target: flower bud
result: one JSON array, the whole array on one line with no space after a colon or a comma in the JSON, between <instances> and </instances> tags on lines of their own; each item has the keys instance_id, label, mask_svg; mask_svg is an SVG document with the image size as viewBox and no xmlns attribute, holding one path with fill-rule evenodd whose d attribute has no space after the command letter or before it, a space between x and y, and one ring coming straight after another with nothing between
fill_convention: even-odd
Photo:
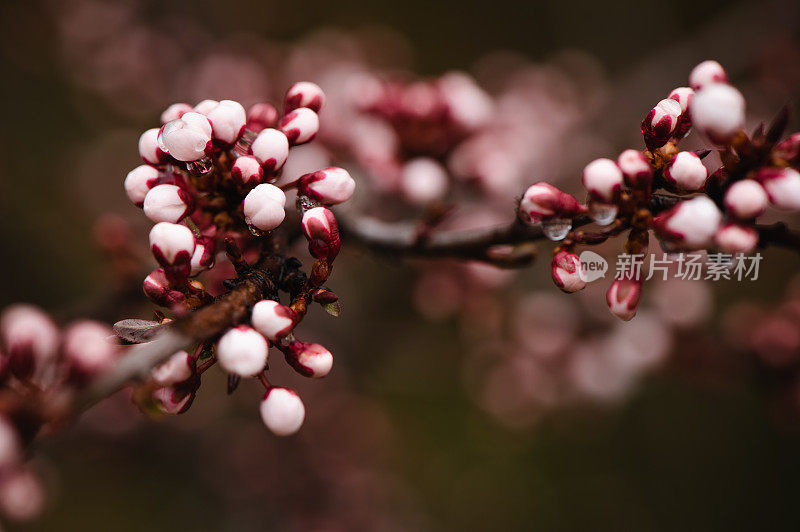
<instances>
[{"instance_id":1,"label":"flower bud","mask_svg":"<svg viewBox=\"0 0 800 532\"><path fill-rule=\"evenodd\" d=\"M622 152L618 158L617 163L624 176L625 181L628 186L635 188L643 188L649 186L652 181L653 173L652 167L643 153L637 150L629 149Z\"/></svg>"},{"instance_id":2,"label":"flower bud","mask_svg":"<svg viewBox=\"0 0 800 532\"><path fill-rule=\"evenodd\" d=\"M128 173L124 182L124 186L128 197L134 204L141 208L148 192L159 183L160 172L155 167L148 165L140 165Z\"/></svg>"},{"instance_id":3,"label":"flower bud","mask_svg":"<svg viewBox=\"0 0 800 532\"><path fill-rule=\"evenodd\" d=\"M622 172L615 162L606 158L601 158L593 161L584 168L582 175L582 181L584 186L589 192L593 199L607 203L612 203L618 199L623 182L623 176Z\"/></svg>"},{"instance_id":4,"label":"flower bud","mask_svg":"<svg viewBox=\"0 0 800 532\"><path fill-rule=\"evenodd\" d=\"M254 156L246 155L237 158L231 168L231 174L232 178L242 185L249 186L254 186L258 184L263 180L264 172L258 159Z\"/></svg>"},{"instance_id":5,"label":"flower bud","mask_svg":"<svg viewBox=\"0 0 800 532\"><path fill-rule=\"evenodd\" d=\"M673 244L679 249L692 250L704 248L710 243L720 224L722 216L719 210L712 200L705 196L698 196L679 203L670 209L658 215L654 220L654 227L660 239Z\"/></svg>"},{"instance_id":6,"label":"flower bud","mask_svg":"<svg viewBox=\"0 0 800 532\"><path fill-rule=\"evenodd\" d=\"M573 253L563 250L561 250L554 256L551 267L552 278L556 286L563 291L567 293L571 293L576 292L585 288L586 283L582 276L582 265L578 256Z\"/></svg>"},{"instance_id":7,"label":"flower bud","mask_svg":"<svg viewBox=\"0 0 800 532\"><path fill-rule=\"evenodd\" d=\"M151 378L154 383L162 387L168 387L180 383L189 379L194 374L195 368L195 361L193 357L185 351L179 351L171 356L169 359L155 368L151 372Z\"/></svg>"},{"instance_id":8,"label":"flower bud","mask_svg":"<svg viewBox=\"0 0 800 532\"><path fill-rule=\"evenodd\" d=\"M22 457L22 448L19 434L14 426L4 415L0 415L0 469L5 469L19 461Z\"/></svg>"},{"instance_id":9,"label":"flower bud","mask_svg":"<svg viewBox=\"0 0 800 532\"><path fill-rule=\"evenodd\" d=\"M70 326L64 333L62 348L63 357L69 366L70 378L79 383L84 383L109 369L118 358L120 354L119 345L111 328L101 323L90 321L81 321Z\"/></svg>"},{"instance_id":10,"label":"flower bud","mask_svg":"<svg viewBox=\"0 0 800 532\"><path fill-rule=\"evenodd\" d=\"M279 436L288 436L297 432L302 425L305 415L305 409L301 400L295 391L285 388L271 387L266 393L260 405L260 413L263 421L269 430Z\"/></svg>"},{"instance_id":11,"label":"flower bud","mask_svg":"<svg viewBox=\"0 0 800 532\"><path fill-rule=\"evenodd\" d=\"M682 191L694 191L698 190L703 186L708 175L708 171L697 154L690 151L683 151L673 156L665 169L663 174L665 179Z\"/></svg>"},{"instance_id":12,"label":"flower bud","mask_svg":"<svg viewBox=\"0 0 800 532\"><path fill-rule=\"evenodd\" d=\"M186 279L191 272L191 261L196 245L194 235L188 227L181 225L162 222L155 225L150 231L149 238L151 249L155 258L164 269L166 277L173 283L180 283Z\"/></svg>"},{"instance_id":13,"label":"flower bud","mask_svg":"<svg viewBox=\"0 0 800 532\"><path fill-rule=\"evenodd\" d=\"M782 141L775 146L774 153L776 156L790 162L798 162L800 154L800 132L791 135L786 139Z\"/></svg>"},{"instance_id":14,"label":"flower bud","mask_svg":"<svg viewBox=\"0 0 800 532\"><path fill-rule=\"evenodd\" d=\"M205 114L212 127L212 137L217 140L228 145L233 145L239 138L244 130L246 122L246 114L245 110L241 104L232 100L222 100L213 108Z\"/></svg>"},{"instance_id":15,"label":"flower bud","mask_svg":"<svg viewBox=\"0 0 800 532\"><path fill-rule=\"evenodd\" d=\"M200 114L205 115L214 109L220 103L216 100L206 99L200 102L194 107L193 111Z\"/></svg>"},{"instance_id":16,"label":"flower bud","mask_svg":"<svg viewBox=\"0 0 800 532\"><path fill-rule=\"evenodd\" d=\"M183 103L176 103L171 105L162 113L160 118L163 125L171 121L179 119L186 113L191 111L194 109L189 104Z\"/></svg>"},{"instance_id":17,"label":"flower bud","mask_svg":"<svg viewBox=\"0 0 800 532\"><path fill-rule=\"evenodd\" d=\"M176 415L181 414L187 411L191 405L196 395L195 391L179 385L180 386L170 386L157 389L153 393L153 399L157 407L162 413L170 415Z\"/></svg>"},{"instance_id":18,"label":"flower bud","mask_svg":"<svg viewBox=\"0 0 800 532\"><path fill-rule=\"evenodd\" d=\"M251 145L252 154L264 168L265 173L271 173L276 171L282 167L288 158L289 146L289 141L284 133L275 129L270 129L261 130Z\"/></svg>"},{"instance_id":19,"label":"flower bud","mask_svg":"<svg viewBox=\"0 0 800 532\"><path fill-rule=\"evenodd\" d=\"M247 113L247 122L246 127L251 131L257 133L267 128L270 128L274 126L278 119L278 111L274 106L268 103L257 103L250 107Z\"/></svg>"},{"instance_id":20,"label":"flower bud","mask_svg":"<svg viewBox=\"0 0 800 532\"><path fill-rule=\"evenodd\" d=\"M194 210L194 201L192 196L184 189L174 184L161 184L155 186L147 192L143 202L143 209L146 216L154 222L162 222L177 223Z\"/></svg>"},{"instance_id":21,"label":"flower bud","mask_svg":"<svg viewBox=\"0 0 800 532\"><path fill-rule=\"evenodd\" d=\"M319 378L325 377L331 370L333 362L332 354L323 346L317 343L293 342L285 353L285 357L287 361L297 372L306 377Z\"/></svg>"},{"instance_id":22,"label":"flower bud","mask_svg":"<svg viewBox=\"0 0 800 532\"><path fill-rule=\"evenodd\" d=\"M57 352L59 341L59 332L56 326L46 314L36 307L22 304L18 304L8 307L0 316L0 339L9 362L11 371L19 380L26 380L31 377L36 369L44 366L53 360Z\"/></svg>"},{"instance_id":23,"label":"flower bud","mask_svg":"<svg viewBox=\"0 0 800 532\"><path fill-rule=\"evenodd\" d=\"M285 217L285 212L284 208L286 199L283 191L279 188L273 185L267 183L258 185L248 193L243 202L243 210L246 223L250 226L262 231L266 231L271 230L279 226L283 221Z\"/></svg>"},{"instance_id":24,"label":"flower bud","mask_svg":"<svg viewBox=\"0 0 800 532\"><path fill-rule=\"evenodd\" d=\"M215 260L215 243L213 238L207 237L203 237L195 239L195 250L192 256L191 263L191 269L190 276L193 277L213 267Z\"/></svg>"},{"instance_id":25,"label":"flower bud","mask_svg":"<svg viewBox=\"0 0 800 532\"><path fill-rule=\"evenodd\" d=\"M222 369L229 373L245 377L255 376L263 370L266 365L268 356L268 344L266 339L254 329L243 324L226 332L220 339L217 345L216 352L217 359Z\"/></svg>"},{"instance_id":26,"label":"flower bud","mask_svg":"<svg viewBox=\"0 0 800 532\"><path fill-rule=\"evenodd\" d=\"M298 108L307 108L318 113L324 103L325 99L324 93L320 87L314 83L303 81L298 82L291 86L286 95L284 113L289 113Z\"/></svg>"},{"instance_id":27,"label":"flower bud","mask_svg":"<svg viewBox=\"0 0 800 532\"><path fill-rule=\"evenodd\" d=\"M446 194L449 182L447 173L442 165L433 158L425 157L419 157L409 161L403 166L400 178L400 187L405 197L413 203L419 205L424 205L440 199Z\"/></svg>"},{"instance_id":28,"label":"flower bud","mask_svg":"<svg viewBox=\"0 0 800 532\"><path fill-rule=\"evenodd\" d=\"M792 168L762 168L756 173L756 178L762 185L769 197L770 202L778 208L793 211L800 210L800 173Z\"/></svg>"},{"instance_id":29,"label":"flower bud","mask_svg":"<svg viewBox=\"0 0 800 532\"><path fill-rule=\"evenodd\" d=\"M642 292L642 283L640 279L625 278L614 280L606 295L606 301L611 312L616 316L624 321L629 321L634 317L637 312Z\"/></svg>"},{"instance_id":30,"label":"flower bud","mask_svg":"<svg viewBox=\"0 0 800 532\"><path fill-rule=\"evenodd\" d=\"M675 100L681 105L682 113L679 119L679 122L673 135L673 137L679 140L685 137L688 133L692 126L690 104L692 98L694 94L694 90L688 87L680 87L673 90L668 97Z\"/></svg>"},{"instance_id":31,"label":"flower bud","mask_svg":"<svg viewBox=\"0 0 800 532\"><path fill-rule=\"evenodd\" d=\"M304 234L309 241L309 250L312 256L319 259L326 259L328 263L332 262L338 253L340 248L340 243L338 225L333 212L324 207L315 207L305 212L302 219L302 227Z\"/></svg>"},{"instance_id":32,"label":"flower bud","mask_svg":"<svg viewBox=\"0 0 800 532\"><path fill-rule=\"evenodd\" d=\"M333 205L342 203L351 198L355 188L355 182L347 171L338 167L331 167L303 175L299 178L298 187L300 193L318 201L325 205Z\"/></svg>"},{"instance_id":33,"label":"flower bud","mask_svg":"<svg viewBox=\"0 0 800 532\"><path fill-rule=\"evenodd\" d=\"M317 114L309 108L299 108L287 114L279 121L278 126L279 130L285 134L291 145L298 145L306 143L314 139L319 129L319 119Z\"/></svg>"},{"instance_id":34,"label":"flower bud","mask_svg":"<svg viewBox=\"0 0 800 532\"><path fill-rule=\"evenodd\" d=\"M448 116L457 126L466 131L473 131L489 122L494 112L494 103L490 95L483 90L470 75L460 72L450 72L438 78L436 84L440 91L441 97L447 105Z\"/></svg>"},{"instance_id":35,"label":"flower bud","mask_svg":"<svg viewBox=\"0 0 800 532\"><path fill-rule=\"evenodd\" d=\"M143 285L143 290L145 294L154 304L172 309L173 306L185 303L185 296L182 292L172 289L165 273L164 269L160 268L155 270L145 278Z\"/></svg>"},{"instance_id":36,"label":"flower bud","mask_svg":"<svg viewBox=\"0 0 800 532\"><path fill-rule=\"evenodd\" d=\"M689 78L689 83L692 89L696 91L708 85L719 83L728 83L728 77L724 69L717 61L711 60L706 60L695 66L690 73Z\"/></svg>"},{"instance_id":37,"label":"flower bud","mask_svg":"<svg viewBox=\"0 0 800 532\"><path fill-rule=\"evenodd\" d=\"M739 131L744 127L745 117L745 100L741 93L733 87L725 84L716 83L705 86L695 94L692 100L692 119L694 127L703 133L715 144L724 145Z\"/></svg>"},{"instance_id":38,"label":"flower bud","mask_svg":"<svg viewBox=\"0 0 800 532\"><path fill-rule=\"evenodd\" d=\"M251 323L255 329L270 340L274 342L290 333L297 321L297 317L294 310L275 301L271 300L261 300L253 306L251 318Z\"/></svg>"},{"instance_id":39,"label":"flower bud","mask_svg":"<svg viewBox=\"0 0 800 532\"><path fill-rule=\"evenodd\" d=\"M528 188L519 204L519 216L525 222L532 225L550 218L571 218L585 210L574 197L545 182L539 182Z\"/></svg>"},{"instance_id":40,"label":"flower bud","mask_svg":"<svg viewBox=\"0 0 800 532\"><path fill-rule=\"evenodd\" d=\"M755 228L750 226L733 223L728 223L719 228L714 238L716 244L721 251L732 254L737 253L748 253L754 250L759 241L759 235Z\"/></svg>"},{"instance_id":41,"label":"flower bud","mask_svg":"<svg viewBox=\"0 0 800 532\"><path fill-rule=\"evenodd\" d=\"M158 145L159 128L153 128L146 131L140 136L138 146L140 156L145 162L152 165L157 165L165 163L168 158L168 154L163 151Z\"/></svg>"},{"instance_id":42,"label":"flower bud","mask_svg":"<svg viewBox=\"0 0 800 532\"><path fill-rule=\"evenodd\" d=\"M645 143L648 149L653 150L659 148L667 143L677 128L680 117L682 113L681 106L675 99L667 98L660 101L646 116L641 125L641 132L644 138Z\"/></svg>"},{"instance_id":43,"label":"flower bud","mask_svg":"<svg viewBox=\"0 0 800 532\"><path fill-rule=\"evenodd\" d=\"M39 517L44 510L46 501L45 492L40 480L31 470L20 466L4 472L0 480L0 510L8 519L19 522L31 521Z\"/></svg>"},{"instance_id":44,"label":"flower bud","mask_svg":"<svg viewBox=\"0 0 800 532\"><path fill-rule=\"evenodd\" d=\"M212 126L207 117L197 112L187 112L178 119L167 123L162 128L160 134L160 142L163 149L177 160L185 162L195 161L202 158L212 150L211 136L212 132Z\"/></svg>"},{"instance_id":45,"label":"flower bud","mask_svg":"<svg viewBox=\"0 0 800 532\"><path fill-rule=\"evenodd\" d=\"M757 182L751 179L745 179L736 182L729 187L724 196L724 203L727 213L736 218L743 220L751 220L759 216L765 212L768 204L768 195L762 186Z\"/></svg>"}]
</instances>

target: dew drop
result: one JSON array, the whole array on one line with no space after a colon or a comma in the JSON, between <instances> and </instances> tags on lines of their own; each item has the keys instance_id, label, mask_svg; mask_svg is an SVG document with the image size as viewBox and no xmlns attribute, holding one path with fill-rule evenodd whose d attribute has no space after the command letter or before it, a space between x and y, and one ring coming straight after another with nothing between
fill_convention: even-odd
<instances>
[{"instance_id":1,"label":"dew drop","mask_svg":"<svg viewBox=\"0 0 800 532\"><path fill-rule=\"evenodd\" d=\"M592 218L598 225L605 226L611 224L616 218L618 211L618 207L613 204L608 204L597 202L591 202L589 206L589 212Z\"/></svg>"},{"instance_id":2,"label":"dew drop","mask_svg":"<svg viewBox=\"0 0 800 532\"><path fill-rule=\"evenodd\" d=\"M559 241L565 238L572 228L571 220L567 219L553 218L555 219L546 220L542 222L542 227L544 235L549 239L553 241Z\"/></svg>"}]
</instances>

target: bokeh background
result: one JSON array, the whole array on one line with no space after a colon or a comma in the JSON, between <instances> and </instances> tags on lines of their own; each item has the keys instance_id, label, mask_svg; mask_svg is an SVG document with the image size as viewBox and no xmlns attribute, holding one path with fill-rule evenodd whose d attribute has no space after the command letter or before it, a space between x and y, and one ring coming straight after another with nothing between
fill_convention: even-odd
<instances>
[{"instance_id":1,"label":"bokeh background","mask_svg":"<svg viewBox=\"0 0 800 532\"><path fill-rule=\"evenodd\" d=\"M301 388L309 415L301 435L284 441L268 434L257 415L258 387L246 385L227 399L223 375L213 370L191 411L178 418L145 419L122 393L98 407L68 432L44 438L36 448L52 494L47 514L29 530L595 530L797 530L800 525L800 398L794 366L800 345L797 314L785 314L774 335L787 342L752 344L740 333L797 296L797 256L789 251L768 250L759 282L665 287L651 291L642 326L625 331L604 317L602 289L566 302L551 284L546 260L523 272L499 291L470 300L439 286L426 265L401 265L347 250L331 283L345 307L340 319L317 314L302 328L334 352L337 366L330 379L309 384L277 367L282 382ZM0 134L0 307L19 300L37 303L66 321L87 312L110 320L149 316L149 305L118 288L93 237L97 219L110 212L123 216L144 246L147 224L125 197L121 180L138 163L136 139L171 102L227 97L249 102L278 99L291 81L346 57L374 67L434 75L453 69L469 70L489 89L496 64L529 64L544 82L573 68L567 100L592 99L591 114L574 116L563 138L589 138L578 147L567 142L548 151L553 175L530 175L529 182L550 179L576 184L579 170L589 160L641 144L638 132L640 118L702 59L718 58L747 97L752 120L765 119L800 96L800 7L795 2L591 1L399 2L153 1L5 0L0 5L1 127ZM658 346L658 369L618 383L590 365L581 383L583 400L554 401L546 391L552 384L531 361L549 344L573 357L598 345L597 336L614 333ZM447 302L432 312L426 293ZM561 326L569 320L581 321L580 331Z\"/></svg>"}]
</instances>

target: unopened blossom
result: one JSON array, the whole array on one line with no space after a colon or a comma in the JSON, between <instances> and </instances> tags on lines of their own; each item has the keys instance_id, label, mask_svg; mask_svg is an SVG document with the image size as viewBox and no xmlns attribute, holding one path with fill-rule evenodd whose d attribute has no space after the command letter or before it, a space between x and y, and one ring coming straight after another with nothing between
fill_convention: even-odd
<instances>
[{"instance_id":1,"label":"unopened blossom","mask_svg":"<svg viewBox=\"0 0 800 532\"><path fill-rule=\"evenodd\" d=\"M254 305L252 310L251 319L252 326L259 332L272 341L276 341L290 333L297 320L296 313L290 308L272 300L261 300Z\"/></svg>"},{"instance_id":2,"label":"unopened blossom","mask_svg":"<svg viewBox=\"0 0 800 532\"><path fill-rule=\"evenodd\" d=\"M193 109L191 105L184 103L177 103L170 105L167 109L163 111L160 118L163 125L173 120L181 118L185 113L193 111Z\"/></svg>"},{"instance_id":3,"label":"unopened blossom","mask_svg":"<svg viewBox=\"0 0 800 532\"><path fill-rule=\"evenodd\" d=\"M711 242L721 222L722 215L712 200L705 196L699 196L680 202L669 210L662 213L654 219L654 226L660 239L670 243L680 249L691 250L704 248Z\"/></svg>"},{"instance_id":4,"label":"unopened blossom","mask_svg":"<svg viewBox=\"0 0 800 532\"><path fill-rule=\"evenodd\" d=\"M151 301L157 305L169 308L175 305L182 304L186 298L185 294L177 290L172 289L163 268L158 268L146 277L143 283L143 290L145 294Z\"/></svg>"},{"instance_id":5,"label":"unopened blossom","mask_svg":"<svg viewBox=\"0 0 800 532\"><path fill-rule=\"evenodd\" d=\"M151 371L151 378L154 383L162 387L171 386L187 380L193 375L195 367L195 362L191 355L185 351L179 351Z\"/></svg>"},{"instance_id":6,"label":"unopened blossom","mask_svg":"<svg viewBox=\"0 0 800 532\"><path fill-rule=\"evenodd\" d=\"M211 140L212 136L212 127L208 118L204 115L194 111L185 113L180 118L167 123L163 126L159 135L159 141L164 151L177 160L187 162L199 160L209 153L213 148Z\"/></svg>"},{"instance_id":7,"label":"unopened blossom","mask_svg":"<svg viewBox=\"0 0 800 532\"><path fill-rule=\"evenodd\" d=\"M490 95L481 88L471 76L462 72L449 72L438 79L436 83L447 106L449 118L466 131L471 131L485 125L491 118L494 111L494 103Z\"/></svg>"},{"instance_id":8,"label":"unopened blossom","mask_svg":"<svg viewBox=\"0 0 800 532\"><path fill-rule=\"evenodd\" d=\"M49 316L36 307L24 304L16 304L5 309L0 317L0 343L8 360L12 373L18 378L23 380L32 376L35 370L49 364L56 356L60 337L58 329Z\"/></svg>"},{"instance_id":9,"label":"unopened blossom","mask_svg":"<svg viewBox=\"0 0 800 532\"><path fill-rule=\"evenodd\" d=\"M246 126L248 130L257 133L267 128L272 128L276 123L278 119L278 111L274 106L268 103L257 103L250 107L247 112L247 121Z\"/></svg>"},{"instance_id":10,"label":"unopened blossom","mask_svg":"<svg viewBox=\"0 0 800 532\"><path fill-rule=\"evenodd\" d=\"M193 196L180 186L172 184L160 184L155 186L147 192L143 202L143 209L146 216L154 222L165 222L176 223L193 212L194 206Z\"/></svg>"},{"instance_id":11,"label":"unopened blossom","mask_svg":"<svg viewBox=\"0 0 800 532\"><path fill-rule=\"evenodd\" d=\"M251 145L252 154L264 168L264 172L271 173L278 170L284 165L288 157L289 149L289 141L284 133L275 129L267 128L260 131Z\"/></svg>"},{"instance_id":12,"label":"unopened blossom","mask_svg":"<svg viewBox=\"0 0 800 532\"><path fill-rule=\"evenodd\" d=\"M791 135L787 138L776 145L774 151L776 156L790 162L800 162L800 131Z\"/></svg>"},{"instance_id":13,"label":"unopened blossom","mask_svg":"<svg viewBox=\"0 0 800 532\"><path fill-rule=\"evenodd\" d=\"M584 186L588 191L592 198L607 203L611 203L618 199L620 191L624 181L622 172L616 163L610 159L605 158L601 158L593 161L584 168L582 175L582 181Z\"/></svg>"},{"instance_id":14,"label":"unopened blossom","mask_svg":"<svg viewBox=\"0 0 800 532\"><path fill-rule=\"evenodd\" d=\"M637 312L642 292L642 283L640 279L625 277L626 278L616 279L609 288L606 295L606 301L610 311L616 316L624 321L629 321L634 317Z\"/></svg>"},{"instance_id":15,"label":"unopened blossom","mask_svg":"<svg viewBox=\"0 0 800 532\"><path fill-rule=\"evenodd\" d=\"M285 115L278 123L278 129L285 134L291 145L299 145L313 140L319 129L319 120L318 116L313 110L306 108L298 108Z\"/></svg>"},{"instance_id":16,"label":"unopened blossom","mask_svg":"<svg viewBox=\"0 0 800 532\"><path fill-rule=\"evenodd\" d=\"M342 203L348 200L352 196L355 189L355 182L348 172L342 168L336 167L330 167L318 171L306 174L300 177L298 183L298 189L301 195L305 195L325 205L333 205Z\"/></svg>"},{"instance_id":17,"label":"unopened blossom","mask_svg":"<svg viewBox=\"0 0 800 532\"><path fill-rule=\"evenodd\" d=\"M155 258L164 269L167 277L170 281L176 282L189 276L191 272L191 260L194 253L196 244L194 235L190 229L183 225L162 222L155 225L150 231L149 238L151 249Z\"/></svg>"},{"instance_id":18,"label":"unopened blossom","mask_svg":"<svg viewBox=\"0 0 800 532\"><path fill-rule=\"evenodd\" d=\"M732 254L739 253L748 253L754 250L758 244L759 240L759 235L757 230L753 226L733 223L728 223L719 228L714 238L714 241L721 251Z\"/></svg>"},{"instance_id":19,"label":"unopened blossom","mask_svg":"<svg viewBox=\"0 0 800 532\"><path fill-rule=\"evenodd\" d=\"M124 188L129 199L138 207L142 207L146 196L150 190L159 183L160 171L154 167L149 165L140 165L128 173L124 182Z\"/></svg>"},{"instance_id":20,"label":"unopened blossom","mask_svg":"<svg viewBox=\"0 0 800 532\"><path fill-rule=\"evenodd\" d=\"M680 190L685 191L695 191L700 189L704 184L708 175L708 171L697 154L690 151L685 151L675 154L665 168L663 174L665 179Z\"/></svg>"},{"instance_id":21,"label":"unopened blossom","mask_svg":"<svg viewBox=\"0 0 800 532\"><path fill-rule=\"evenodd\" d=\"M216 100L210 99L205 99L194 106L193 110L195 113L199 113L205 115L214 109L220 102Z\"/></svg>"},{"instance_id":22,"label":"unopened blossom","mask_svg":"<svg viewBox=\"0 0 800 532\"><path fill-rule=\"evenodd\" d=\"M641 132L644 138L646 146L651 150L659 148L668 142L677 128L682 111L680 103L670 97L662 100L653 108L649 112L646 116L641 125Z\"/></svg>"},{"instance_id":23,"label":"unopened blossom","mask_svg":"<svg viewBox=\"0 0 800 532\"><path fill-rule=\"evenodd\" d=\"M325 102L325 95L321 88L315 83L305 81L301 81L292 85L287 92L285 99L285 104L284 113L288 113L298 108L307 108L318 113Z\"/></svg>"},{"instance_id":24,"label":"unopened blossom","mask_svg":"<svg viewBox=\"0 0 800 532\"><path fill-rule=\"evenodd\" d=\"M744 127L745 119L745 100L741 93L729 84L715 83L705 86L695 94L692 100L692 119L694 127L703 133L713 142L720 145L726 144L739 131Z\"/></svg>"},{"instance_id":25,"label":"unopened blossom","mask_svg":"<svg viewBox=\"0 0 800 532\"><path fill-rule=\"evenodd\" d=\"M413 204L424 205L440 199L447 193L449 182L447 173L443 166L433 158L425 157L419 157L409 161L403 166L400 176L400 188L404 196Z\"/></svg>"},{"instance_id":26,"label":"unopened blossom","mask_svg":"<svg viewBox=\"0 0 800 532\"><path fill-rule=\"evenodd\" d=\"M68 327L64 332L61 350L64 358L69 363L71 378L81 381L92 378L110 368L120 355L119 347L112 329L107 325L88 320L76 323Z\"/></svg>"},{"instance_id":27,"label":"unopened blossom","mask_svg":"<svg viewBox=\"0 0 800 532\"><path fill-rule=\"evenodd\" d=\"M736 182L728 188L723 199L727 214L742 220L751 220L759 216L764 213L768 205L769 199L767 194L763 187L756 181L751 179L745 179Z\"/></svg>"},{"instance_id":28,"label":"unopened blossom","mask_svg":"<svg viewBox=\"0 0 800 532\"><path fill-rule=\"evenodd\" d=\"M238 102L231 100L221 100L217 105L207 112L205 114L212 127L212 138L228 145L232 145L236 142L243 132L246 124L246 113L244 107Z\"/></svg>"},{"instance_id":29,"label":"unopened blossom","mask_svg":"<svg viewBox=\"0 0 800 532\"><path fill-rule=\"evenodd\" d=\"M670 92L668 97L677 101L681 106L682 113L681 114L678 125L673 133L673 137L679 140L686 136L691 128L692 125L690 103L695 91L689 87L679 87Z\"/></svg>"},{"instance_id":30,"label":"unopened blossom","mask_svg":"<svg viewBox=\"0 0 800 532\"><path fill-rule=\"evenodd\" d=\"M286 200L285 193L279 188L270 184L265 183L257 186L247 194L242 205L246 223L250 226L262 231L266 231L271 230L279 226L283 221L285 217L285 211L284 209Z\"/></svg>"},{"instance_id":31,"label":"unopened blossom","mask_svg":"<svg viewBox=\"0 0 800 532\"><path fill-rule=\"evenodd\" d=\"M765 190L769 198L770 202L778 208L791 211L800 210L800 174L797 170L790 168L763 168L757 172L756 178L761 184Z\"/></svg>"},{"instance_id":32,"label":"unopened blossom","mask_svg":"<svg viewBox=\"0 0 800 532\"><path fill-rule=\"evenodd\" d=\"M260 413L264 423L270 431L279 436L288 436L297 432L302 425L305 417L305 408L300 398L295 391L286 388L272 387L267 391L260 405Z\"/></svg>"},{"instance_id":33,"label":"unopened blossom","mask_svg":"<svg viewBox=\"0 0 800 532\"><path fill-rule=\"evenodd\" d=\"M139 153L144 162L153 165L157 165L165 163L168 158L168 154L163 151L159 146L158 140L159 134L159 128L153 128L146 131L140 136L138 144Z\"/></svg>"},{"instance_id":34,"label":"unopened blossom","mask_svg":"<svg viewBox=\"0 0 800 532\"><path fill-rule=\"evenodd\" d=\"M14 467L4 472L0 479L0 510L9 520L22 522L30 521L40 516L45 506L45 491L39 478L29 468L19 467Z\"/></svg>"},{"instance_id":35,"label":"unopened blossom","mask_svg":"<svg viewBox=\"0 0 800 532\"><path fill-rule=\"evenodd\" d=\"M644 188L649 186L652 181L653 174L653 170L645 155L641 151L629 149L622 152L618 158L617 164L622 172L627 185L634 188Z\"/></svg>"},{"instance_id":36,"label":"unopened blossom","mask_svg":"<svg viewBox=\"0 0 800 532\"><path fill-rule=\"evenodd\" d=\"M10 420L3 415L0 415L0 470L7 468L13 464L17 463L22 457L22 449L20 437L18 432Z\"/></svg>"},{"instance_id":37,"label":"unopened blossom","mask_svg":"<svg viewBox=\"0 0 800 532\"><path fill-rule=\"evenodd\" d=\"M191 269L190 276L195 276L213 267L215 260L215 246L213 238L205 237L195 238L195 250L191 259Z\"/></svg>"},{"instance_id":38,"label":"unopened blossom","mask_svg":"<svg viewBox=\"0 0 800 532\"><path fill-rule=\"evenodd\" d=\"M701 89L706 86L718 83L728 83L728 76L724 69L717 61L711 60L706 60L695 66L690 73L689 78L689 83L692 89L696 91Z\"/></svg>"},{"instance_id":39,"label":"unopened blossom","mask_svg":"<svg viewBox=\"0 0 800 532\"><path fill-rule=\"evenodd\" d=\"M263 179L264 175L264 171L259 160L254 156L250 155L246 155L237 158L231 167L231 177L239 183L246 186L254 186L260 183Z\"/></svg>"},{"instance_id":40,"label":"unopened blossom","mask_svg":"<svg viewBox=\"0 0 800 532\"><path fill-rule=\"evenodd\" d=\"M268 354L268 344L266 339L254 329L243 324L226 332L220 339L217 345L216 352L217 359L224 371L244 377L254 376L261 372L266 365Z\"/></svg>"},{"instance_id":41,"label":"unopened blossom","mask_svg":"<svg viewBox=\"0 0 800 532\"><path fill-rule=\"evenodd\" d=\"M309 250L312 256L319 259L325 259L329 262L333 261L339 251L341 243L340 242L338 226L336 219L332 211L324 207L315 207L305 212L302 219L302 227L304 234L309 242Z\"/></svg>"},{"instance_id":42,"label":"unopened blossom","mask_svg":"<svg viewBox=\"0 0 800 532\"><path fill-rule=\"evenodd\" d=\"M332 355L328 349L317 343L293 342L286 352L286 360L297 372L306 377L319 378L325 377L332 370L333 360Z\"/></svg>"},{"instance_id":43,"label":"unopened blossom","mask_svg":"<svg viewBox=\"0 0 800 532\"><path fill-rule=\"evenodd\" d=\"M521 199L519 207L519 217L528 224L535 224L551 218L571 218L585 210L574 197L545 182L539 182L528 188Z\"/></svg>"},{"instance_id":44,"label":"unopened blossom","mask_svg":"<svg viewBox=\"0 0 800 532\"><path fill-rule=\"evenodd\" d=\"M195 392L182 386L170 386L159 388L154 391L152 396L156 406L163 414L175 415L183 413L187 411L191 405L195 397Z\"/></svg>"},{"instance_id":45,"label":"unopened blossom","mask_svg":"<svg viewBox=\"0 0 800 532\"><path fill-rule=\"evenodd\" d=\"M579 257L573 253L565 250L560 250L554 257L551 266L552 279L558 288L567 293L571 293L576 292L585 288L586 284L582 274L582 265Z\"/></svg>"}]
</instances>

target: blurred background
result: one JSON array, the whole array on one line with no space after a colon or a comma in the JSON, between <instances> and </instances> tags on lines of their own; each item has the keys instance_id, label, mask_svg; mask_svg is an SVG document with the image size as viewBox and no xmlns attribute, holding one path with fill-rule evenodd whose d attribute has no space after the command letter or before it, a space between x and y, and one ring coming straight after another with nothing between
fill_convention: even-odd
<instances>
[{"instance_id":1,"label":"blurred background","mask_svg":"<svg viewBox=\"0 0 800 532\"><path fill-rule=\"evenodd\" d=\"M51 490L48 511L30 530L578 530L797 530L800 525L800 386L800 286L796 253L767 249L758 281L648 283L642 311L630 324L615 323L605 307L602 280L576 296L564 296L551 284L548 259L513 275L475 264L393 263L346 247L331 283L345 309L338 319L312 312L304 335L329 347L336 357L335 372L325 381L308 383L276 364L277 381L300 389L309 414L300 435L281 440L266 432L256 411L261 390L252 382L226 398L224 375L211 370L193 407L183 416L147 420L122 393L97 407L69 431L42 439L36 451ZM748 99L748 117L754 125L800 97L800 5L793 1L741 2L576 2L458 1L384 3L350 0L337 2L6 0L0 4L2 127L0 134L0 308L18 300L39 304L65 321L87 314L110 322L125 317L149 318L153 308L114 273L98 242L116 226L132 231L144 250L148 223L125 196L121 181L138 162L137 139L171 102L217 98L279 102L291 81L310 78L332 94L341 71L400 72L432 77L454 69L469 72L518 122L525 136L514 178L487 192L507 218L524 184L547 179L575 193L580 169L590 160L641 145L640 119L703 59L718 59ZM325 150L307 151L294 170L328 160ZM323 109L322 122L343 118ZM337 141L322 134L322 148Z\"/></svg>"}]
</instances>

